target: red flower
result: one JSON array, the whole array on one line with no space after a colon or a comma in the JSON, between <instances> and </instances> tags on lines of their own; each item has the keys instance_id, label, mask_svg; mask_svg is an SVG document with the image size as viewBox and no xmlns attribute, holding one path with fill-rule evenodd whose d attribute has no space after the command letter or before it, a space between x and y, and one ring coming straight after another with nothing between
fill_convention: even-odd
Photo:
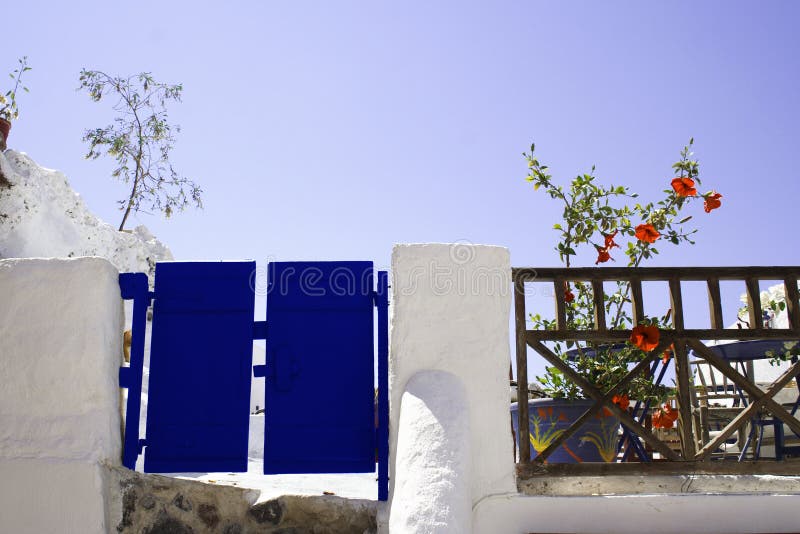
<instances>
[{"instance_id":1,"label":"red flower","mask_svg":"<svg viewBox=\"0 0 800 534\"><path fill-rule=\"evenodd\" d=\"M633 328L629 341L638 348L644 351L649 352L656 348L658 344L660 336L660 333L657 327L654 326L638 325Z\"/></svg>"},{"instance_id":2,"label":"red flower","mask_svg":"<svg viewBox=\"0 0 800 534\"><path fill-rule=\"evenodd\" d=\"M629 398L627 394L620 395L614 395L612 401L613 403L617 405L623 410L627 410L630 404Z\"/></svg>"},{"instance_id":3,"label":"red flower","mask_svg":"<svg viewBox=\"0 0 800 534\"><path fill-rule=\"evenodd\" d=\"M597 262L596 260L596 265L600 263L604 263L612 259L608 251L608 249L599 247L597 247L598 255Z\"/></svg>"},{"instance_id":4,"label":"red flower","mask_svg":"<svg viewBox=\"0 0 800 534\"><path fill-rule=\"evenodd\" d=\"M670 429L674 423L678 419L679 413L675 408L674 410L670 404L665 404L663 409L664 415L667 421Z\"/></svg>"},{"instance_id":5,"label":"red flower","mask_svg":"<svg viewBox=\"0 0 800 534\"><path fill-rule=\"evenodd\" d=\"M564 295L564 299L566 303L570 303L574 301L575 297L575 296L571 291L568 285L565 289Z\"/></svg>"},{"instance_id":6,"label":"red flower","mask_svg":"<svg viewBox=\"0 0 800 534\"><path fill-rule=\"evenodd\" d=\"M669 360L673 355L674 348L674 344L670 345L669 349L665 350L662 356L662 362L665 366L667 364Z\"/></svg>"},{"instance_id":7,"label":"red flower","mask_svg":"<svg viewBox=\"0 0 800 534\"><path fill-rule=\"evenodd\" d=\"M677 177L672 180L671 184L676 193L677 197L683 197L696 196L697 193L694 180L688 177Z\"/></svg>"},{"instance_id":8,"label":"red flower","mask_svg":"<svg viewBox=\"0 0 800 534\"><path fill-rule=\"evenodd\" d=\"M712 192L705 195L704 208L705 212L709 213L713 210L718 208L721 206L721 202L719 199L723 197L720 193Z\"/></svg>"},{"instance_id":9,"label":"red flower","mask_svg":"<svg viewBox=\"0 0 800 534\"><path fill-rule=\"evenodd\" d=\"M617 234L619 230L615 230L613 234L603 234L605 241L604 247L607 251L614 247L619 247L619 245L614 242L614 238Z\"/></svg>"},{"instance_id":10,"label":"red flower","mask_svg":"<svg viewBox=\"0 0 800 534\"><path fill-rule=\"evenodd\" d=\"M653 413L651 418L652 424L652 428L656 429L661 428L666 428L664 419L660 408Z\"/></svg>"},{"instance_id":11,"label":"red flower","mask_svg":"<svg viewBox=\"0 0 800 534\"><path fill-rule=\"evenodd\" d=\"M613 234L602 234L604 237L604 246L602 247L595 245L598 252L598 257L596 261L596 265L600 263L604 263L608 261L613 259L610 255L609 251L614 247L620 247L614 242L614 238L617 234L619 230L615 230Z\"/></svg>"},{"instance_id":12,"label":"red flower","mask_svg":"<svg viewBox=\"0 0 800 534\"><path fill-rule=\"evenodd\" d=\"M669 404L664 404L662 408L655 411L652 416L652 428L661 428L668 429L672 428L675 422L678 418L678 411Z\"/></svg>"},{"instance_id":13,"label":"red flower","mask_svg":"<svg viewBox=\"0 0 800 534\"><path fill-rule=\"evenodd\" d=\"M672 428L678 417L678 411L672 408L671 404L664 404L662 408L655 411L652 416L652 424L653 428L659 428L668 429Z\"/></svg>"},{"instance_id":14,"label":"red flower","mask_svg":"<svg viewBox=\"0 0 800 534\"><path fill-rule=\"evenodd\" d=\"M644 241L649 243L653 243L660 237L660 233L651 225L653 224L641 224L636 227L635 231L635 235L639 241Z\"/></svg>"}]
</instances>

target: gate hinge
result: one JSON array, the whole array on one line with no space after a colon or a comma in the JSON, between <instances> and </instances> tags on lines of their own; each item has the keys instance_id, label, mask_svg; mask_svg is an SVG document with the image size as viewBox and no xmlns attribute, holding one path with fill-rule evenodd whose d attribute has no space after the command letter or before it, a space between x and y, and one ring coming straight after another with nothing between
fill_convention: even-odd
<instances>
[{"instance_id":1,"label":"gate hinge","mask_svg":"<svg viewBox=\"0 0 800 534\"><path fill-rule=\"evenodd\" d=\"M147 440L145 439L139 439L138 442L138 455L142 454L144 448L147 444Z\"/></svg>"},{"instance_id":2,"label":"gate hinge","mask_svg":"<svg viewBox=\"0 0 800 534\"><path fill-rule=\"evenodd\" d=\"M266 377L267 375L267 366L265 365L254 365L253 368L253 376L256 377Z\"/></svg>"},{"instance_id":3,"label":"gate hinge","mask_svg":"<svg viewBox=\"0 0 800 534\"><path fill-rule=\"evenodd\" d=\"M267 335L267 321L255 321L253 324L253 340L259 340L266 339Z\"/></svg>"},{"instance_id":4,"label":"gate hinge","mask_svg":"<svg viewBox=\"0 0 800 534\"><path fill-rule=\"evenodd\" d=\"M379 295L377 291L372 290L370 293L372 300L373 305L377 307L384 306L388 306L388 300L384 300L381 295Z\"/></svg>"},{"instance_id":5,"label":"gate hinge","mask_svg":"<svg viewBox=\"0 0 800 534\"><path fill-rule=\"evenodd\" d=\"M132 372L130 367L119 367L119 388L130 388L132 380Z\"/></svg>"}]
</instances>

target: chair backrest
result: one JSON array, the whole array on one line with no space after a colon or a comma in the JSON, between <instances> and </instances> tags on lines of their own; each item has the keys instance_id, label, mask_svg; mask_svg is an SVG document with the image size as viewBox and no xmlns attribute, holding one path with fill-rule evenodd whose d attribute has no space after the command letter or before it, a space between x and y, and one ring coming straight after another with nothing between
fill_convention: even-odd
<instances>
[{"instance_id":1,"label":"chair backrest","mask_svg":"<svg viewBox=\"0 0 800 534\"><path fill-rule=\"evenodd\" d=\"M703 359L694 359L689 363L694 369L693 375L695 379L696 393L699 400L704 401L711 406L738 406L746 403L746 399L731 380ZM731 363L742 374L749 377L753 377L753 361Z\"/></svg>"}]
</instances>

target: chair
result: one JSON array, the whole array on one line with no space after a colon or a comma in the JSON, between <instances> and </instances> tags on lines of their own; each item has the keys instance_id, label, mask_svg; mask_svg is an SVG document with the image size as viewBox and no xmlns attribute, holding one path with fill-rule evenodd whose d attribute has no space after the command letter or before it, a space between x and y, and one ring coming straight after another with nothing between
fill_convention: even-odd
<instances>
[{"instance_id":1,"label":"chair","mask_svg":"<svg viewBox=\"0 0 800 534\"><path fill-rule=\"evenodd\" d=\"M695 359L690 363L695 369L695 392L699 414L699 432L705 444L722 428L751 404L749 396L703 359ZM739 429L736 440L729 440L711 457L724 457L737 452L739 461L748 458L756 460L760 458L763 445L774 443L775 459L782 460L787 455L800 455L800 445L787 446L783 422L763 407L751 417L746 430L744 426ZM719 353L742 375L762 390L771 384L772 380L760 384L754 370L754 360L766 361L768 352L780 348L782 341L752 341L718 345L709 348ZM777 394L775 400L795 416L800 402L800 387L795 379L784 387L787 391L786 395ZM772 431L772 436L768 436L764 431L769 427ZM800 438L800 434L791 433L791 435Z\"/></svg>"},{"instance_id":2,"label":"chair","mask_svg":"<svg viewBox=\"0 0 800 534\"><path fill-rule=\"evenodd\" d=\"M738 387L703 359L694 359L689 363L694 369L693 373L695 386L693 393L696 399L695 404L698 408L695 423L698 428L702 443L707 443L717 436L722 429L748 406L748 399ZM741 427L733 437L726 441L720 449L711 455L712 457L726 459L733 455L740 461L747 457L747 450L753 442L755 427L751 424L749 428ZM751 360L747 362L734 362L734 365L742 375L753 377L753 365ZM752 450L752 457L757 459L757 450Z\"/></svg>"}]
</instances>

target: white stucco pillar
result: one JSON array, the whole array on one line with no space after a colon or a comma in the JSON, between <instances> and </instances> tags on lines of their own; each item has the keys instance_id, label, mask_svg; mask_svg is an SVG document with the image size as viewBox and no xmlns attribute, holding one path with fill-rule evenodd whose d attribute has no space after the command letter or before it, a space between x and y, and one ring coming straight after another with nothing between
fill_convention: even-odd
<instances>
[{"instance_id":1,"label":"white stucco pillar","mask_svg":"<svg viewBox=\"0 0 800 534\"><path fill-rule=\"evenodd\" d=\"M396 464L402 467L397 473L390 516L390 532L421 534L463 532L472 532L472 508L470 483L472 457L471 453L469 413L462 408L470 402L460 379L450 373L432 370L422 371L411 378L401 399Z\"/></svg>"},{"instance_id":2,"label":"white stucco pillar","mask_svg":"<svg viewBox=\"0 0 800 534\"><path fill-rule=\"evenodd\" d=\"M459 384L464 396L453 395L448 413L461 415L469 427L464 436L468 439L469 470L460 480L466 482L470 509L487 496L516 492L512 440L510 431L508 371L510 361L509 320L511 301L511 270L508 250L502 247L458 244L395 245L392 261L392 316L390 372L392 486L390 508L390 526L394 524L392 517L402 504L396 491L412 477L408 470L437 469L436 465L413 464L408 459L415 456L406 447L416 447L422 456L431 443L422 431L414 444L397 435L411 426L407 416L415 412L421 417L435 413L441 399L419 389L436 381L428 378L413 384L411 378L432 371L446 371L451 377L446 382ZM402 486L403 494L409 493L408 487ZM398 442L404 447L398 452Z\"/></svg>"},{"instance_id":3,"label":"white stucco pillar","mask_svg":"<svg viewBox=\"0 0 800 534\"><path fill-rule=\"evenodd\" d=\"M29 533L55 532L70 533L104 533L112 529L106 518L106 501L109 491L102 463L120 465L121 436L117 375L120 364L123 321L117 270L106 260L98 258L0 260L0 532Z\"/></svg>"}]
</instances>

